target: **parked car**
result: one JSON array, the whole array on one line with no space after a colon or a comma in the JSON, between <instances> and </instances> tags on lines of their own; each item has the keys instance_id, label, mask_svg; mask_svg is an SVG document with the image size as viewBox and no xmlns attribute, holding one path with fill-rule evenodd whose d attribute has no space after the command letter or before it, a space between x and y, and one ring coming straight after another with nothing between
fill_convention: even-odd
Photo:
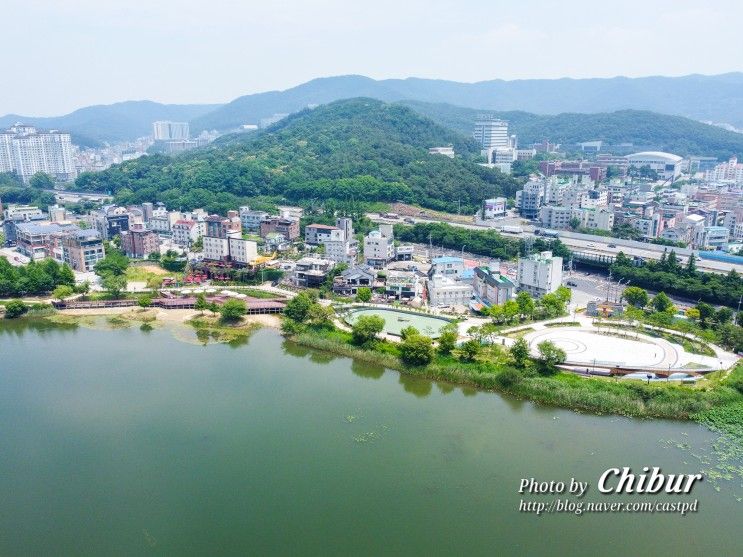
<instances>
[{"instance_id":1,"label":"parked car","mask_svg":"<svg viewBox=\"0 0 743 557\"><path fill-rule=\"evenodd\" d=\"M567 286L576 287L578 286L576 282L571 280L569 280L566 282Z\"/></svg>"},{"instance_id":2,"label":"parked car","mask_svg":"<svg viewBox=\"0 0 743 557\"><path fill-rule=\"evenodd\" d=\"M607 248L616 248L617 246L618 245L611 243L613 244L608 244Z\"/></svg>"}]
</instances>

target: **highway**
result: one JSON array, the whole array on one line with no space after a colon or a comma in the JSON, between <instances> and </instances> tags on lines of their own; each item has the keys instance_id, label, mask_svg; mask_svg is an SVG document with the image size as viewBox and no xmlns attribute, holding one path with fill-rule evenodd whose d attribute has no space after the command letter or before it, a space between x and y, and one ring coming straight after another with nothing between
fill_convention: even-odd
<instances>
[{"instance_id":1,"label":"highway","mask_svg":"<svg viewBox=\"0 0 743 557\"><path fill-rule=\"evenodd\" d=\"M597 255L610 255L614 256L621 251L629 257L639 257L645 259L659 260L664 250L675 249L681 263L686 262L690 250L683 248L673 248L640 242L577 233L569 231L559 231L561 241L572 250ZM506 237L520 238L534 236L534 226L509 219L490 221L486 224L465 224L427 218L409 217L394 219L385 218L377 213L368 213L367 217L376 222L396 224L409 224L409 220L415 223L441 223L472 230L494 230L505 225L518 225L524 230L519 234L502 233ZM738 272L743 273L743 266L725 262L702 259L697 257L696 265L699 270L725 274L734 269ZM610 243L617 247L609 247Z\"/></svg>"}]
</instances>

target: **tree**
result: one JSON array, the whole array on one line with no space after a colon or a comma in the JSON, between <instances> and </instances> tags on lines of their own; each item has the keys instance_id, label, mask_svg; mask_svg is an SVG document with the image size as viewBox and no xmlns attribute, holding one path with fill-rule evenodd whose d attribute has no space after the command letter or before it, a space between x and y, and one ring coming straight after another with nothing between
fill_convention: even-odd
<instances>
[{"instance_id":1,"label":"tree","mask_svg":"<svg viewBox=\"0 0 743 557\"><path fill-rule=\"evenodd\" d=\"M690 308L686 309L685 313L688 319L693 320L699 320L700 318L700 313L698 309L694 308Z\"/></svg>"},{"instance_id":2,"label":"tree","mask_svg":"<svg viewBox=\"0 0 743 557\"><path fill-rule=\"evenodd\" d=\"M410 365L421 366L426 365L432 361L434 353L431 338L418 334L407 336L404 341L399 344L400 356L403 362Z\"/></svg>"},{"instance_id":3,"label":"tree","mask_svg":"<svg viewBox=\"0 0 743 557\"><path fill-rule=\"evenodd\" d=\"M11 319L19 317L24 314L29 310L29 306L25 304L22 300L16 299L8 302L5 306L5 318Z\"/></svg>"},{"instance_id":4,"label":"tree","mask_svg":"<svg viewBox=\"0 0 743 557\"><path fill-rule=\"evenodd\" d=\"M645 307L649 301L649 297L647 291L642 288L634 286L630 286L625 288L622 295L625 300L632 306L640 308Z\"/></svg>"},{"instance_id":5,"label":"tree","mask_svg":"<svg viewBox=\"0 0 743 557\"><path fill-rule=\"evenodd\" d=\"M444 326L441 330L441 333L438 339L438 350L442 355L449 355L456 346L456 342L458 338L458 334L457 325L452 323Z\"/></svg>"},{"instance_id":6,"label":"tree","mask_svg":"<svg viewBox=\"0 0 743 557\"><path fill-rule=\"evenodd\" d=\"M669 297L663 292L661 292L655 296L652 301L652 305L655 310L659 312L666 312L673 308L673 303Z\"/></svg>"},{"instance_id":7,"label":"tree","mask_svg":"<svg viewBox=\"0 0 743 557\"><path fill-rule=\"evenodd\" d=\"M356 299L360 302L367 302L371 301L372 297L372 292L370 288L366 287L361 287L357 289Z\"/></svg>"},{"instance_id":8,"label":"tree","mask_svg":"<svg viewBox=\"0 0 743 557\"><path fill-rule=\"evenodd\" d=\"M524 367L529 358L530 354L529 346L525 339L519 338L510 348L510 353L518 367Z\"/></svg>"},{"instance_id":9,"label":"tree","mask_svg":"<svg viewBox=\"0 0 743 557\"><path fill-rule=\"evenodd\" d=\"M148 308L152 306L153 300L151 296L147 295L142 295L138 300L138 305L142 308Z\"/></svg>"},{"instance_id":10,"label":"tree","mask_svg":"<svg viewBox=\"0 0 743 557\"><path fill-rule=\"evenodd\" d=\"M412 325L410 325L401 329L400 333L400 337L404 340L412 336L419 335L420 331Z\"/></svg>"},{"instance_id":11,"label":"tree","mask_svg":"<svg viewBox=\"0 0 743 557\"><path fill-rule=\"evenodd\" d=\"M119 275L124 275L129 265L129 259L123 253L116 249L109 246L106 252L106 256L95 265L95 273L102 277L106 274Z\"/></svg>"},{"instance_id":12,"label":"tree","mask_svg":"<svg viewBox=\"0 0 743 557\"><path fill-rule=\"evenodd\" d=\"M61 285L56 287L52 293L53 297L61 301L70 296L74 293L73 287L66 285Z\"/></svg>"},{"instance_id":13,"label":"tree","mask_svg":"<svg viewBox=\"0 0 743 557\"><path fill-rule=\"evenodd\" d=\"M126 276L109 273L101 276L101 284L114 298L118 298L123 290L125 290L127 286L127 281Z\"/></svg>"},{"instance_id":14,"label":"tree","mask_svg":"<svg viewBox=\"0 0 743 557\"><path fill-rule=\"evenodd\" d=\"M539 353L538 363L539 363L540 372L544 374L553 374L556 370L556 366L562 363L566 360L566 355L565 351L558 347L551 341L543 341L537 345Z\"/></svg>"},{"instance_id":15,"label":"tree","mask_svg":"<svg viewBox=\"0 0 743 557\"><path fill-rule=\"evenodd\" d=\"M699 302L695 307L699 314L699 318L700 322L704 325L715 315L715 310L713 306L705 302Z\"/></svg>"},{"instance_id":16,"label":"tree","mask_svg":"<svg viewBox=\"0 0 743 557\"><path fill-rule=\"evenodd\" d=\"M285 316L297 322L304 322L307 318L311 306L316 302L316 298L307 292L301 292L291 299L287 303L284 313Z\"/></svg>"},{"instance_id":17,"label":"tree","mask_svg":"<svg viewBox=\"0 0 743 557\"><path fill-rule=\"evenodd\" d=\"M376 315L361 315L352 326L352 334L353 340L356 344L361 345L373 342L377 339L377 335L383 330L385 322L384 319Z\"/></svg>"},{"instance_id":18,"label":"tree","mask_svg":"<svg viewBox=\"0 0 743 557\"><path fill-rule=\"evenodd\" d=\"M576 217L572 217L569 221L569 225L572 230L576 230L580 227L581 221Z\"/></svg>"},{"instance_id":19,"label":"tree","mask_svg":"<svg viewBox=\"0 0 743 557\"><path fill-rule=\"evenodd\" d=\"M731 321L733 317L733 310L729 308L725 307L721 307L715 314L714 321L719 324L723 324L727 323Z\"/></svg>"},{"instance_id":20,"label":"tree","mask_svg":"<svg viewBox=\"0 0 743 557\"><path fill-rule=\"evenodd\" d=\"M331 307L322 305L322 304L315 302L310 307L307 316L307 322L312 325L322 327L327 327L332 326L334 316L334 312Z\"/></svg>"},{"instance_id":21,"label":"tree","mask_svg":"<svg viewBox=\"0 0 743 557\"><path fill-rule=\"evenodd\" d=\"M49 175L43 172L38 172L33 175L29 181L30 186L36 189L54 189L54 182L53 178Z\"/></svg>"},{"instance_id":22,"label":"tree","mask_svg":"<svg viewBox=\"0 0 743 557\"><path fill-rule=\"evenodd\" d=\"M460 348L460 352L459 356L461 360L466 362L470 362L474 361L481 350L481 344L477 340L471 339L462 344Z\"/></svg>"},{"instance_id":23,"label":"tree","mask_svg":"<svg viewBox=\"0 0 743 557\"><path fill-rule=\"evenodd\" d=\"M686 274L692 276L696 275L696 257L693 252L689 257L686 268Z\"/></svg>"},{"instance_id":24,"label":"tree","mask_svg":"<svg viewBox=\"0 0 743 557\"><path fill-rule=\"evenodd\" d=\"M533 299L529 293L525 291L522 291L517 294L516 301L517 305L519 314L523 319L530 318L533 316L535 308L535 303Z\"/></svg>"},{"instance_id":25,"label":"tree","mask_svg":"<svg viewBox=\"0 0 743 557\"><path fill-rule=\"evenodd\" d=\"M239 321L248 310L244 301L236 299L228 299L223 304L219 310L222 321L229 322Z\"/></svg>"},{"instance_id":26,"label":"tree","mask_svg":"<svg viewBox=\"0 0 743 557\"><path fill-rule=\"evenodd\" d=\"M208 308L208 304L205 297L203 293L199 293L196 298L195 305L196 310L202 313Z\"/></svg>"}]
</instances>

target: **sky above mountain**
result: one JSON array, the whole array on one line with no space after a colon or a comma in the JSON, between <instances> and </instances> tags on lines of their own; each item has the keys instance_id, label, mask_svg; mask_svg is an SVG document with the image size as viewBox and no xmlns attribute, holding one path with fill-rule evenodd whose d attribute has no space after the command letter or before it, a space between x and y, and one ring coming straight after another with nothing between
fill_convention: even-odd
<instances>
[{"instance_id":1,"label":"sky above mountain","mask_svg":"<svg viewBox=\"0 0 743 557\"><path fill-rule=\"evenodd\" d=\"M113 2L74 0L53 3L42 0L3 0L3 11L8 17L2 31L7 49L3 66L4 86L0 88L0 112L40 116L62 114L83 106L135 99L148 99L169 103L220 103L248 93L284 89L322 75L363 74L377 79L414 76L471 82L494 79L712 74L743 70L739 29L743 16L741 0L652 0L625 0L619 4L577 0L468 0L450 1L422 0L358 2L346 0L283 0L279 3L251 0L173 0Z\"/></svg>"}]
</instances>

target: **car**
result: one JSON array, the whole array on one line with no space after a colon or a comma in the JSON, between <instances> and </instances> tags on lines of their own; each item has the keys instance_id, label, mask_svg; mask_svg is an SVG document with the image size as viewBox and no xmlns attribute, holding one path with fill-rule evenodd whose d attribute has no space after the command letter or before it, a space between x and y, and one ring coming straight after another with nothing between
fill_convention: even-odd
<instances>
[{"instance_id":1,"label":"car","mask_svg":"<svg viewBox=\"0 0 743 557\"><path fill-rule=\"evenodd\" d=\"M618 245L611 243L613 244L608 244L607 248L616 248L617 246Z\"/></svg>"},{"instance_id":2,"label":"car","mask_svg":"<svg viewBox=\"0 0 743 557\"><path fill-rule=\"evenodd\" d=\"M595 247L595 244L593 243L588 243L587 246L588 247L593 248L591 247Z\"/></svg>"},{"instance_id":3,"label":"car","mask_svg":"<svg viewBox=\"0 0 743 557\"><path fill-rule=\"evenodd\" d=\"M578 286L576 282L571 280L569 280L566 282L567 286L576 287Z\"/></svg>"}]
</instances>

